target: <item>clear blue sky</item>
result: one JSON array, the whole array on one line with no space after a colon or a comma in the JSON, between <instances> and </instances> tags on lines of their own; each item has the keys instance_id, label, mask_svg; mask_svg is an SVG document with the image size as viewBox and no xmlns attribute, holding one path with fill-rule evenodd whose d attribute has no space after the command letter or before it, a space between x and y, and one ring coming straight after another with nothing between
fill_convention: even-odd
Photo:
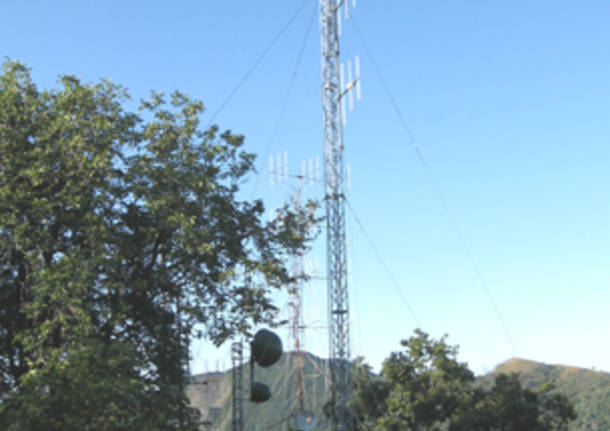
<instances>
[{"instance_id":1,"label":"clear blue sky","mask_svg":"<svg viewBox=\"0 0 610 431\"><path fill-rule=\"evenodd\" d=\"M450 342L460 345L460 355L478 374L514 356L540 361L610 370L610 349L607 342L610 323L610 169L610 3L605 0L581 2L549 0L484 1L360 0L353 15L428 164L431 176L421 165L353 25L343 21L342 59L360 55L363 99L349 115L345 133L346 156L352 172L349 200L424 328L435 337L448 333ZM299 0L242 0L161 2L149 1L40 1L4 2L0 16L0 54L29 64L40 87L53 87L59 74L74 74L89 82L106 77L129 88L135 103L152 89L169 92L177 88L204 102L208 109L204 122L215 112L303 2ZM318 20L316 15L277 133L273 135L309 22L318 0L310 0L214 121L246 136L247 149L260 154L288 152L290 171L299 173L301 160L321 155L320 56ZM402 338L409 337L416 325L364 235L349 214L353 355L364 355L376 368ZM262 156L262 176L255 190L254 181L245 187L246 197L261 196L272 207L288 197L290 186L269 188L267 158ZM229 354L204 344L194 346L193 370L213 369L217 359L229 366ZM316 281L307 291L308 316L324 320L326 285ZM518 348L513 349L470 261L472 255ZM328 355L324 331L308 332L306 346L321 356ZM434 188L436 183L470 252L466 251ZM324 235L313 252L324 269ZM320 186L306 189L307 197L321 197Z\"/></svg>"}]
</instances>

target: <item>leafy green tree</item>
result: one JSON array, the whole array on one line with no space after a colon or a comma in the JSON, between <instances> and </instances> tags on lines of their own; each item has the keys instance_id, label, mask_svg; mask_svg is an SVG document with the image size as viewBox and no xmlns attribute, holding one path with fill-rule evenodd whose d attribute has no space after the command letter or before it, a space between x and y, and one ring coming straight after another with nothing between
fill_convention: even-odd
<instances>
[{"instance_id":1,"label":"leafy green tree","mask_svg":"<svg viewBox=\"0 0 610 431\"><path fill-rule=\"evenodd\" d=\"M261 220L264 209L261 201L243 201L238 198L240 187L253 170L254 155L243 151L243 137L214 127L202 131L198 122L204 106L177 92L168 99L154 92L136 114L122 108L128 96L123 88L106 81L90 86L71 76L60 77L60 89L40 91L32 81L27 67L7 60L0 76L0 430L196 429L197 417L184 396L189 338L203 336L219 345L237 332L247 333L254 324L275 322L276 312L270 293L290 282L285 256L303 251L314 224L313 205L293 213L286 207L268 224Z\"/></svg>"},{"instance_id":2,"label":"leafy green tree","mask_svg":"<svg viewBox=\"0 0 610 431\"><path fill-rule=\"evenodd\" d=\"M466 364L457 362L457 348L446 344L446 336L437 341L430 338L426 333L417 329L414 336L401 342L405 351L392 353L384 363L382 373L389 383L389 394L385 401L386 411L378 420L379 430L435 430L447 423L453 413L458 407L474 380L474 374L468 369Z\"/></svg>"},{"instance_id":3,"label":"leafy green tree","mask_svg":"<svg viewBox=\"0 0 610 431\"><path fill-rule=\"evenodd\" d=\"M368 365L359 360L355 362L353 374L354 395L350 405L358 430L465 431L537 431L566 430L570 420L575 418L574 408L566 396L555 392L553 384L545 384L538 392L522 387L518 375L498 375L491 389L485 389L476 385L474 375L465 364L457 361L457 347L448 345L445 336L438 340L431 339L426 333L418 329L412 337L401 342L404 351L392 353L384 363L381 376L373 376Z\"/></svg>"},{"instance_id":4,"label":"leafy green tree","mask_svg":"<svg viewBox=\"0 0 610 431\"><path fill-rule=\"evenodd\" d=\"M554 392L554 385L550 382L544 385L537 391L522 387L518 374L501 374L495 377L494 386L488 390L475 388L460 410L453 415L450 431L519 431L523 430L540 431L555 430L559 431L568 429L569 422L576 418L574 407L565 395Z\"/></svg>"},{"instance_id":5,"label":"leafy green tree","mask_svg":"<svg viewBox=\"0 0 610 431\"><path fill-rule=\"evenodd\" d=\"M387 380L381 376L377 376L372 373L372 369L369 365L365 363L363 358L358 358L354 361L352 370L353 396L349 404L350 411L353 412L355 428L359 431L363 431L374 430L377 424L377 420L385 414L385 402L388 397L390 390L390 385Z\"/></svg>"}]
</instances>

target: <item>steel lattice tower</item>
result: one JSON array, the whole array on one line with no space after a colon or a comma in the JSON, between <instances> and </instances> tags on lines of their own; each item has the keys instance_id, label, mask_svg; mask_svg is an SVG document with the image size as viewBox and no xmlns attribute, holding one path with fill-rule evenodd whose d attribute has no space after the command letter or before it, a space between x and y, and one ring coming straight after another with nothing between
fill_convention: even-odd
<instances>
[{"instance_id":1,"label":"steel lattice tower","mask_svg":"<svg viewBox=\"0 0 610 431\"><path fill-rule=\"evenodd\" d=\"M231 349L232 369L232 404L233 410L232 415L232 431L243 431L244 427L243 404L243 344L240 342L234 342Z\"/></svg>"},{"instance_id":2,"label":"steel lattice tower","mask_svg":"<svg viewBox=\"0 0 610 431\"><path fill-rule=\"evenodd\" d=\"M322 72L322 101L324 129L323 133L324 155L324 172L327 239L327 285L329 320L329 355L331 382L331 395L334 401L333 430L346 431L353 429L347 403L351 391L349 337L349 311L347 277L347 263L343 155L343 143L340 100L342 96L342 90L340 86L339 59L338 9L344 1L330 0L319 0L319 9L321 40Z\"/></svg>"}]
</instances>

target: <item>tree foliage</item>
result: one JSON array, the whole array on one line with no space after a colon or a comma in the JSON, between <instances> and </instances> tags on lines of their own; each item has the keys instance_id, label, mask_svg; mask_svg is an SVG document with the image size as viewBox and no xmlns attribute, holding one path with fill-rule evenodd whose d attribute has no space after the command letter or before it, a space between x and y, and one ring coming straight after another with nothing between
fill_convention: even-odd
<instances>
[{"instance_id":1,"label":"tree foliage","mask_svg":"<svg viewBox=\"0 0 610 431\"><path fill-rule=\"evenodd\" d=\"M282 208L275 221L262 222L263 202L239 200L240 187L253 170L254 155L243 151L243 137L214 127L202 131L198 121L204 105L176 92L167 98L154 92L136 114L122 108L129 95L123 88L107 81L91 86L72 76L61 77L58 90L39 90L22 64L5 61L0 81L0 428L12 430L195 429L196 416L184 397L188 339L193 336L205 337L219 344L237 332L247 333L254 324L274 322L276 311L270 293L290 282L285 256L302 251L315 221L310 207L294 212Z\"/></svg>"},{"instance_id":2,"label":"tree foliage","mask_svg":"<svg viewBox=\"0 0 610 431\"><path fill-rule=\"evenodd\" d=\"M550 365L514 358L498 366L496 370L480 379L480 384L488 389L493 383L495 375L499 373L511 374L515 372L519 372L521 384L533 390L540 388L548 381L553 381L556 386L555 391L566 394L573 403L578 417L569 426L569 430L601 430L610 429L610 374L593 370L560 365Z\"/></svg>"},{"instance_id":3,"label":"tree foliage","mask_svg":"<svg viewBox=\"0 0 610 431\"><path fill-rule=\"evenodd\" d=\"M400 430L431 431L537 431L566 430L570 420L575 419L574 407L565 395L555 392L551 381L537 391L522 387L518 374L502 374L497 376L493 387L485 389L476 385L474 375L465 364L457 361L457 347L448 345L445 337L436 341L420 330L416 330L415 335L401 342L404 351L393 352L384 363L381 376L377 377L372 374L369 366L356 360L353 374L354 394L351 404L358 430L396 431Z\"/></svg>"}]
</instances>

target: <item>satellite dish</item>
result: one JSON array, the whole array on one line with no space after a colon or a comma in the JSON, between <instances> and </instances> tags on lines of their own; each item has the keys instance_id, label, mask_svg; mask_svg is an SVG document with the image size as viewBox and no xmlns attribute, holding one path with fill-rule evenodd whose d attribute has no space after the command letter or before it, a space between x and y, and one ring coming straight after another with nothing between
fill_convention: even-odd
<instances>
[{"instance_id":1,"label":"satellite dish","mask_svg":"<svg viewBox=\"0 0 610 431\"><path fill-rule=\"evenodd\" d=\"M251 387L250 401L257 403L261 403L265 402L270 399L271 395L271 391L269 386L258 382L253 382Z\"/></svg>"},{"instance_id":2,"label":"satellite dish","mask_svg":"<svg viewBox=\"0 0 610 431\"><path fill-rule=\"evenodd\" d=\"M252 355L255 361L262 367L269 367L279 360L282 354L282 343L280 338L273 332L265 329L261 329L256 333L252 342Z\"/></svg>"},{"instance_id":3,"label":"satellite dish","mask_svg":"<svg viewBox=\"0 0 610 431\"><path fill-rule=\"evenodd\" d=\"M296 420L297 429L303 431L311 431L315 427L316 423L315 417L312 412L306 411L301 411L297 413Z\"/></svg>"}]
</instances>

